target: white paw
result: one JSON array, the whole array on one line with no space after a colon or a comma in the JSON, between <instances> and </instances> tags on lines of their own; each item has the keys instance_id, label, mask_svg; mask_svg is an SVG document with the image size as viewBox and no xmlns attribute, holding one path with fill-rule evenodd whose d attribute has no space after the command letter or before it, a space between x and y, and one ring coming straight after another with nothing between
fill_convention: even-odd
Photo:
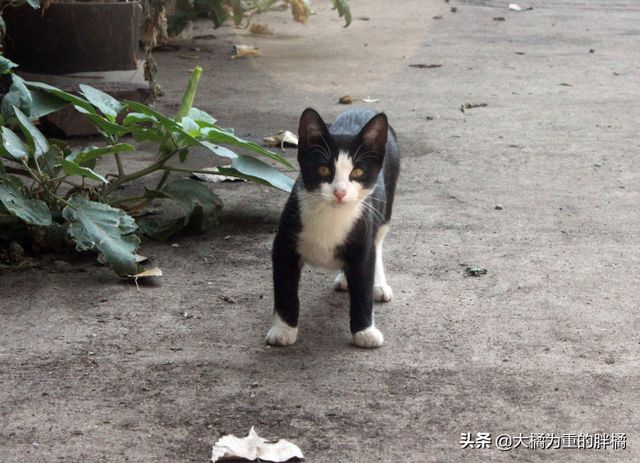
<instances>
[{"instance_id":1,"label":"white paw","mask_svg":"<svg viewBox=\"0 0 640 463\"><path fill-rule=\"evenodd\" d=\"M372 348L381 346L383 343L383 336L381 332L373 326L372 326L361 331L357 332L353 335L353 343L357 346L363 348Z\"/></svg>"},{"instance_id":2,"label":"white paw","mask_svg":"<svg viewBox=\"0 0 640 463\"><path fill-rule=\"evenodd\" d=\"M269 331L266 337L266 343L270 345L277 346L287 346L292 344L296 341L298 329L294 328L288 326L282 322L276 321L272 327Z\"/></svg>"},{"instance_id":3,"label":"white paw","mask_svg":"<svg viewBox=\"0 0 640 463\"><path fill-rule=\"evenodd\" d=\"M373 297L374 301L379 302L388 302L392 299L393 295L392 290L390 286L386 284L382 284L378 285L375 285L373 291Z\"/></svg>"},{"instance_id":4,"label":"white paw","mask_svg":"<svg viewBox=\"0 0 640 463\"><path fill-rule=\"evenodd\" d=\"M343 272L340 272L335 279L334 284L334 289L337 291L348 291L348 286L347 279Z\"/></svg>"}]
</instances>

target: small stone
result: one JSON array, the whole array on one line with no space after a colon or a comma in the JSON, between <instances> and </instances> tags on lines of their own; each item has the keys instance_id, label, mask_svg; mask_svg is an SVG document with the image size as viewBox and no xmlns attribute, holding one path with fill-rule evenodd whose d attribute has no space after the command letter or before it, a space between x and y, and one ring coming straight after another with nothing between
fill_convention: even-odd
<instances>
[{"instance_id":1,"label":"small stone","mask_svg":"<svg viewBox=\"0 0 640 463\"><path fill-rule=\"evenodd\" d=\"M356 100L351 96L349 95L345 95L339 98L339 103L342 104L351 104Z\"/></svg>"},{"instance_id":2,"label":"small stone","mask_svg":"<svg viewBox=\"0 0 640 463\"><path fill-rule=\"evenodd\" d=\"M503 210L503 206L499 205L496 205L495 208L495 210Z\"/></svg>"}]
</instances>

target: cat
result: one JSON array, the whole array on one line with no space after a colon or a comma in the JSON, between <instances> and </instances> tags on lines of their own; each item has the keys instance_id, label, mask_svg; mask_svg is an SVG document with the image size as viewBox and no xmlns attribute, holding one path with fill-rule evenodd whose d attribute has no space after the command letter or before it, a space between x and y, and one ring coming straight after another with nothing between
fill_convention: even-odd
<instances>
[{"instance_id":1,"label":"cat","mask_svg":"<svg viewBox=\"0 0 640 463\"><path fill-rule=\"evenodd\" d=\"M299 126L298 158L300 173L283 211L273 246L274 322L266 338L267 344L278 346L290 345L296 341L299 310L298 287L303 264L340 271L334 283L335 290L348 290L350 298L350 327L353 342L357 347L372 348L383 344L383 335L374 325L373 300L386 302L392 300L392 290L386 281L382 260L382 245L391 216L396 183L400 169L400 157L395 132L389 125L386 115L369 109L354 109L341 114L329 128L315 110L308 108L302 114Z\"/></svg>"}]
</instances>

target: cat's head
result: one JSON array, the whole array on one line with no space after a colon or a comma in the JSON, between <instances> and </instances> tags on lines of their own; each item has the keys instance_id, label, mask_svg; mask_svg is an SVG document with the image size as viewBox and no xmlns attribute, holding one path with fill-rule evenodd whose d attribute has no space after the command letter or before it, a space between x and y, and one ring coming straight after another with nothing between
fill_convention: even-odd
<instances>
[{"instance_id":1,"label":"cat's head","mask_svg":"<svg viewBox=\"0 0 640 463\"><path fill-rule=\"evenodd\" d=\"M374 115L358 133L332 135L321 117L315 110L308 108L302 114L299 128L298 157L304 189L308 192L317 193L329 204L337 207L358 202L370 194L376 184L384 160L388 129L387 117L382 113Z\"/></svg>"}]
</instances>

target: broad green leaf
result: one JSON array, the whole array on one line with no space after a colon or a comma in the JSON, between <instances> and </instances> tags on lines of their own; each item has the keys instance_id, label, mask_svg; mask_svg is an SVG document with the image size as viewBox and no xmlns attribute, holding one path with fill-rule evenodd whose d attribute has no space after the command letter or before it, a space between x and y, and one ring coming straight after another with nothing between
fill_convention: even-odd
<instances>
[{"instance_id":1,"label":"broad green leaf","mask_svg":"<svg viewBox=\"0 0 640 463\"><path fill-rule=\"evenodd\" d=\"M34 88L47 91L62 99L82 108L86 111L92 114L96 114L94 107L86 100L77 96L70 94L59 89L55 87L43 83L37 82L24 82L27 87Z\"/></svg>"},{"instance_id":2,"label":"broad green leaf","mask_svg":"<svg viewBox=\"0 0 640 463\"><path fill-rule=\"evenodd\" d=\"M49 144L47 140L44 136L35 126L25 114L18 108L14 106L13 108L19 124L29 144L33 151L36 160L49 150Z\"/></svg>"},{"instance_id":3,"label":"broad green leaf","mask_svg":"<svg viewBox=\"0 0 640 463\"><path fill-rule=\"evenodd\" d=\"M135 258L136 250L139 245L139 238L133 234L137 227L134 220L123 211L104 204L89 201L85 197L77 195L71 198L70 202L77 210L67 207L63 211L63 217L71 223L67 233L75 240L78 250L91 250L97 247L104 255L111 266L118 275L122 276L136 274L140 270Z\"/></svg>"},{"instance_id":4,"label":"broad green leaf","mask_svg":"<svg viewBox=\"0 0 640 463\"><path fill-rule=\"evenodd\" d=\"M192 107L189 113L189 117L190 117L201 127L209 126L210 127L215 125L216 119L212 118L209 114L204 111L200 110L196 108Z\"/></svg>"},{"instance_id":5,"label":"broad green leaf","mask_svg":"<svg viewBox=\"0 0 640 463\"><path fill-rule=\"evenodd\" d=\"M149 198L164 198L176 201L184 216L179 223L175 220L162 223L151 220L142 220L141 227L144 232L155 239L165 239L173 234L184 231L191 233L204 233L213 227L217 216L222 209L222 202L213 192L200 182L189 179L179 179L168 184L161 190L155 190L145 189L145 196Z\"/></svg>"},{"instance_id":6,"label":"broad green leaf","mask_svg":"<svg viewBox=\"0 0 640 463\"><path fill-rule=\"evenodd\" d=\"M215 154L222 157L230 158L234 159L238 157L236 153L224 147L218 146L203 140L199 140L202 145L210 150Z\"/></svg>"},{"instance_id":7,"label":"broad green leaf","mask_svg":"<svg viewBox=\"0 0 640 463\"><path fill-rule=\"evenodd\" d=\"M240 147L256 152L279 162L289 167L293 168L293 166L285 159L281 156L275 153L273 153L254 143L243 140L219 128L203 128L202 132L205 136L207 141L214 143L222 143Z\"/></svg>"},{"instance_id":8,"label":"broad green leaf","mask_svg":"<svg viewBox=\"0 0 640 463\"><path fill-rule=\"evenodd\" d=\"M61 167L57 161L58 157L64 155L66 148L60 140L55 140L51 139L49 142L49 150L45 153L43 158L44 162L41 161L42 171L50 178L56 178L61 171Z\"/></svg>"},{"instance_id":9,"label":"broad green leaf","mask_svg":"<svg viewBox=\"0 0 640 463\"><path fill-rule=\"evenodd\" d=\"M338 10L339 18L344 16L346 23L345 28L349 26L352 20L352 18L349 5L347 0L333 0L334 7Z\"/></svg>"},{"instance_id":10,"label":"broad green leaf","mask_svg":"<svg viewBox=\"0 0 640 463\"><path fill-rule=\"evenodd\" d=\"M189 117L183 117L181 121L182 125L182 129L186 132L192 137L196 137L200 135L200 128L196 123L194 120Z\"/></svg>"},{"instance_id":11,"label":"broad green leaf","mask_svg":"<svg viewBox=\"0 0 640 463\"><path fill-rule=\"evenodd\" d=\"M151 122L155 124L159 124L159 121L155 117L146 115L142 113L135 113L131 112L125 117L123 121L123 125L127 126L132 124L141 123Z\"/></svg>"},{"instance_id":12,"label":"broad green leaf","mask_svg":"<svg viewBox=\"0 0 640 463\"><path fill-rule=\"evenodd\" d=\"M124 101L128 106L128 107L138 112L154 118L162 124L165 128L171 129L180 128L178 123L143 104L132 101L126 100Z\"/></svg>"},{"instance_id":13,"label":"broad green leaf","mask_svg":"<svg viewBox=\"0 0 640 463\"><path fill-rule=\"evenodd\" d=\"M27 161L28 157L28 151L27 147L18 136L13 133L12 131L5 127L1 127L1 131L2 129L3 146L16 160L21 161Z\"/></svg>"},{"instance_id":14,"label":"broad green leaf","mask_svg":"<svg viewBox=\"0 0 640 463\"><path fill-rule=\"evenodd\" d=\"M25 195L23 190L24 188L22 183L17 176L10 175L0 181L0 201L9 212L30 224L46 226L50 225L52 220L50 211L46 204L42 200L28 199Z\"/></svg>"},{"instance_id":15,"label":"broad green leaf","mask_svg":"<svg viewBox=\"0 0 640 463\"><path fill-rule=\"evenodd\" d=\"M133 146L123 143L113 145L102 148L89 147L80 151L73 159L67 159L76 163L76 164L80 164L86 161L100 157L104 155L109 154L127 151L132 151L136 149Z\"/></svg>"},{"instance_id":16,"label":"broad green leaf","mask_svg":"<svg viewBox=\"0 0 640 463\"><path fill-rule=\"evenodd\" d=\"M35 9L39 9L40 7L40 5L39 0L26 0L27 5L28 4Z\"/></svg>"},{"instance_id":17,"label":"broad green leaf","mask_svg":"<svg viewBox=\"0 0 640 463\"><path fill-rule=\"evenodd\" d=\"M110 136L115 134L124 135L129 133L129 129L121 126L116 123L110 121L99 115L89 112L79 105L74 107L81 113L85 115L98 129L102 129L106 134Z\"/></svg>"},{"instance_id":18,"label":"broad green leaf","mask_svg":"<svg viewBox=\"0 0 640 463\"><path fill-rule=\"evenodd\" d=\"M68 104L69 102L53 94L37 90L30 90L32 101L31 111L29 115L30 119L36 119L57 111Z\"/></svg>"},{"instance_id":19,"label":"broad green leaf","mask_svg":"<svg viewBox=\"0 0 640 463\"><path fill-rule=\"evenodd\" d=\"M165 140L166 134L162 130L157 127L144 127L128 126L129 131L134 138L136 142L142 142L147 141L160 144Z\"/></svg>"},{"instance_id":20,"label":"broad green leaf","mask_svg":"<svg viewBox=\"0 0 640 463\"><path fill-rule=\"evenodd\" d=\"M267 164L251 156L243 155L239 155L237 159L234 159L229 167L225 166L218 166L218 172L222 175L226 175L234 177L241 178L276 188L287 192L291 191L295 182L285 175Z\"/></svg>"},{"instance_id":21,"label":"broad green leaf","mask_svg":"<svg viewBox=\"0 0 640 463\"><path fill-rule=\"evenodd\" d=\"M10 87L9 92L4 97L0 106L0 110L5 123L15 121L15 115L13 107L17 107L26 114L30 116L32 105L32 99L31 94L25 85L25 83L20 77L15 74L12 74L13 83Z\"/></svg>"},{"instance_id":22,"label":"broad green leaf","mask_svg":"<svg viewBox=\"0 0 640 463\"><path fill-rule=\"evenodd\" d=\"M115 122L115 117L127 106L119 102L114 98L106 93L92 87L80 83L80 88L87 100L102 112L111 123Z\"/></svg>"},{"instance_id":23,"label":"broad green leaf","mask_svg":"<svg viewBox=\"0 0 640 463\"><path fill-rule=\"evenodd\" d=\"M62 157L58 157L58 161L61 165L67 175L78 175L84 177L89 178L96 181L104 183L108 183L108 181L102 176L92 171L91 169L79 166L79 165Z\"/></svg>"},{"instance_id":24,"label":"broad green leaf","mask_svg":"<svg viewBox=\"0 0 640 463\"><path fill-rule=\"evenodd\" d=\"M15 63L11 61L3 56L0 56L0 73L5 74L10 73L12 68L18 67L18 64Z\"/></svg>"},{"instance_id":25,"label":"broad green leaf","mask_svg":"<svg viewBox=\"0 0 640 463\"><path fill-rule=\"evenodd\" d=\"M6 24L3 18L1 16L0 18L0 41L4 40L5 34L6 36L6 28L7 30Z\"/></svg>"}]
</instances>

